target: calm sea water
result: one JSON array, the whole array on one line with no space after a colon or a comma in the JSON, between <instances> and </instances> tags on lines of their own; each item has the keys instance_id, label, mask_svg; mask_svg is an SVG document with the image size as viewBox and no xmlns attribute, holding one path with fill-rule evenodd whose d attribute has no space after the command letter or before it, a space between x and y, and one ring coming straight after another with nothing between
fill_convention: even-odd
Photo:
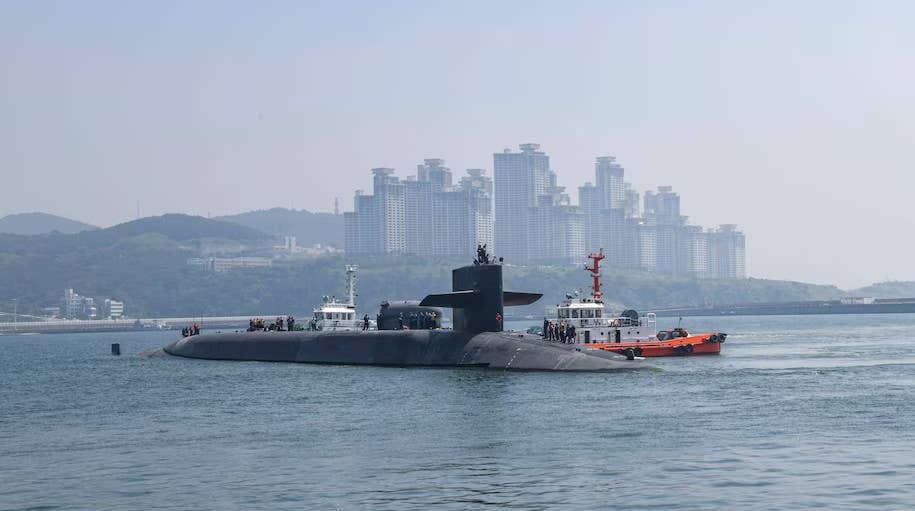
<instances>
[{"instance_id":1,"label":"calm sea water","mask_svg":"<svg viewBox=\"0 0 915 511\"><path fill-rule=\"evenodd\" d=\"M137 352L169 343L173 332L62 335L0 336L0 509L265 509L630 509L911 509L915 498L915 315L730 318L689 318L685 325L692 330L718 329L732 333L720 357L655 359L660 371L616 374L505 373L472 369L404 369L207 361L136 356ZM124 357L109 356L111 342L121 342Z\"/></svg>"}]
</instances>

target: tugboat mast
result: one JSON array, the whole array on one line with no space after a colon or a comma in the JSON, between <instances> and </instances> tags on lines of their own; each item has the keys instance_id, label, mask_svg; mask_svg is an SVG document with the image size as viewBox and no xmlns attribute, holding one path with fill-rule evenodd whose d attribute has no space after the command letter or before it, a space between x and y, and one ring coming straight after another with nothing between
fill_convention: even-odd
<instances>
[{"instance_id":1,"label":"tugboat mast","mask_svg":"<svg viewBox=\"0 0 915 511\"><path fill-rule=\"evenodd\" d=\"M585 266L585 269L590 272L593 279L592 294L594 301L600 303L602 296L600 286L599 262L606 258L601 247L598 253L593 253L588 256L593 262L591 267Z\"/></svg>"},{"instance_id":2,"label":"tugboat mast","mask_svg":"<svg viewBox=\"0 0 915 511\"><path fill-rule=\"evenodd\" d=\"M348 305L355 305L355 288L357 277L358 265L345 265L345 274L346 278L345 283L345 290L348 297Z\"/></svg>"}]
</instances>

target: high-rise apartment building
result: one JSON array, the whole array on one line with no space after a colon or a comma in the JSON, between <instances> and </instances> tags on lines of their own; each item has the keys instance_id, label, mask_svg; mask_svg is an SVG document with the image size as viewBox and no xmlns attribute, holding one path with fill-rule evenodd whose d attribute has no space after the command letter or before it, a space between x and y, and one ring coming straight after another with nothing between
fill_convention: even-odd
<instances>
[{"instance_id":1,"label":"high-rise apartment building","mask_svg":"<svg viewBox=\"0 0 915 511\"><path fill-rule=\"evenodd\" d=\"M433 231L429 238L433 245L432 255L447 257L474 257L477 244L493 245L493 220L491 192L492 188L492 181L483 175L480 169L468 170L468 177L462 178L459 185L448 188L435 195L435 206L433 210Z\"/></svg>"},{"instance_id":2,"label":"high-rise apartment building","mask_svg":"<svg viewBox=\"0 0 915 511\"><path fill-rule=\"evenodd\" d=\"M373 169L374 195L365 195L358 191L354 199L354 211L344 213L345 249L348 254L369 255L389 253L403 253L430 256L461 257L474 254L477 243L493 244L492 182L481 169L471 169L458 185L452 185L452 174L441 159L428 159L417 167L417 174L402 181L393 175L393 169L383 168Z\"/></svg>"},{"instance_id":3,"label":"high-rise apartment building","mask_svg":"<svg viewBox=\"0 0 915 511\"><path fill-rule=\"evenodd\" d=\"M659 186L656 192L646 191L643 200L645 216L654 216L657 220L659 224L665 224L676 225L681 223L680 206L680 199L679 195L673 192L671 186Z\"/></svg>"},{"instance_id":4,"label":"high-rise apartment building","mask_svg":"<svg viewBox=\"0 0 915 511\"><path fill-rule=\"evenodd\" d=\"M690 276L703 278L711 276L711 272L709 246L709 234L700 226L691 226L689 225L684 227L684 232L681 241L685 258L685 274Z\"/></svg>"},{"instance_id":5,"label":"high-rise apartment building","mask_svg":"<svg viewBox=\"0 0 915 511\"><path fill-rule=\"evenodd\" d=\"M656 255L654 271L667 274L683 274L687 265L686 259L687 255L684 251L682 239L684 235L685 218L680 215L680 196L673 192L671 186L659 186L656 192L646 191L644 195L644 207L643 216L647 219L651 219L656 227L656 238L654 250Z\"/></svg>"},{"instance_id":6,"label":"high-rise apartment building","mask_svg":"<svg viewBox=\"0 0 915 511\"><path fill-rule=\"evenodd\" d=\"M379 227L375 210L374 196L364 194L363 190L355 190L353 212L344 212L344 248L346 253L355 255L382 253L382 246Z\"/></svg>"},{"instance_id":7,"label":"high-rise apartment building","mask_svg":"<svg viewBox=\"0 0 915 511\"><path fill-rule=\"evenodd\" d=\"M417 175L408 177L404 182L405 222L405 253L421 255L433 255L436 251L435 246L431 243L434 226L434 213L436 209L436 196L451 186L452 180L452 174L450 169L444 166L444 159L425 159L423 164L417 165Z\"/></svg>"},{"instance_id":8,"label":"high-rise apartment building","mask_svg":"<svg viewBox=\"0 0 915 511\"><path fill-rule=\"evenodd\" d=\"M357 254L406 253L406 245L405 216L406 212L405 193L405 185L394 174L394 168L373 168L373 195L366 195L357 189L354 199L354 210L344 214L344 239L346 253Z\"/></svg>"},{"instance_id":9,"label":"high-rise apartment building","mask_svg":"<svg viewBox=\"0 0 915 511\"><path fill-rule=\"evenodd\" d=\"M631 190L631 186L625 182L624 168L611 156L601 156L596 158L594 166L596 184L587 183L579 189L579 198L584 220L584 242L585 252L591 252L603 249L606 256L608 267L640 268L640 222L627 222L627 218L635 218L639 216L638 207L638 193Z\"/></svg>"},{"instance_id":10,"label":"high-rise apartment building","mask_svg":"<svg viewBox=\"0 0 915 511\"><path fill-rule=\"evenodd\" d=\"M579 203L583 218L584 225L583 232L583 240L585 251L592 252L610 246L609 239L610 230L607 225L607 209L603 207L602 194L604 188L596 186L590 182L586 182L583 186L579 187Z\"/></svg>"},{"instance_id":11,"label":"high-rise apartment building","mask_svg":"<svg viewBox=\"0 0 915 511\"><path fill-rule=\"evenodd\" d=\"M640 216L640 195L637 191L633 189L631 183L624 183L624 203L623 207L626 217L636 217Z\"/></svg>"},{"instance_id":12,"label":"high-rise apartment building","mask_svg":"<svg viewBox=\"0 0 915 511\"><path fill-rule=\"evenodd\" d=\"M528 208L527 245L528 262L539 264L563 264L579 262L585 252L585 226L584 215L579 207L572 205L568 195L564 193L564 187L554 186L549 188L539 197L537 206Z\"/></svg>"},{"instance_id":13,"label":"high-rise apartment building","mask_svg":"<svg viewBox=\"0 0 915 511\"><path fill-rule=\"evenodd\" d=\"M376 203L375 207L380 225L380 232L382 239L382 249L384 253L406 253L405 222L405 185L394 175L394 168L373 168L374 195Z\"/></svg>"},{"instance_id":14,"label":"high-rise apartment building","mask_svg":"<svg viewBox=\"0 0 915 511\"><path fill-rule=\"evenodd\" d=\"M596 187L600 192L600 205L601 209L615 209L624 207L626 196L626 190L624 180L624 168L617 163L615 157L611 156L600 156L596 158L595 167L595 177Z\"/></svg>"},{"instance_id":15,"label":"high-rise apartment building","mask_svg":"<svg viewBox=\"0 0 915 511\"><path fill-rule=\"evenodd\" d=\"M743 233L737 230L737 226L733 224L722 224L716 229L709 232L709 253L710 267L712 276L719 278L746 278L745 259L745 237Z\"/></svg>"},{"instance_id":16,"label":"high-rise apartment building","mask_svg":"<svg viewBox=\"0 0 915 511\"><path fill-rule=\"evenodd\" d=\"M344 214L346 252L353 254L403 253L449 257L473 256L476 245L486 243L497 255L514 264L562 264L579 262L588 252L604 249L607 266L680 275L717 278L745 278L745 235L729 223L709 230L687 224L687 217L681 214L681 197L669 186L662 186L641 196L625 179L625 170L613 156L597 156L594 165L594 181L578 188L579 206L573 205L551 169L549 156L536 144L521 144L519 153L508 149L493 155L493 180L480 169L471 169L456 183L442 159L425 159L414 175L400 181L389 168L373 168L373 195L356 192L353 211Z\"/></svg>"},{"instance_id":17,"label":"high-rise apartment building","mask_svg":"<svg viewBox=\"0 0 915 511\"><path fill-rule=\"evenodd\" d=\"M417 165L417 169L416 180L422 182L427 182L432 183L433 187L439 191L452 186L452 174L450 169L444 166L444 159L425 159L423 164Z\"/></svg>"},{"instance_id":18,"label":"high-rise apartment building","mask_svg":"<svg viewBox=\"0 0 915 511\"><path fill-rule=\"evenodd\" d=\"M555 186L555 175L550 169L549 157L539 149L539 144L520 144L520 152L514 153L507 149L494 155L495 209L495 233L496 249L501 256L514 263L525 263L528 259L527 238L531 212L530 208L538 206L538 198L546 193L549 187Z\"/></svg>"},{"instance_id":19,"label":"high-rise apartment building","mask_svg":"<svg viewBox=\"0 0 915 511\"><path fill-rule=\"evenodd\" d=\"M469 231L456 233L455 237L462 237L461 246L471 254L476 255L475 248L476 244L484 244L490 247L495 247L494 231L493 180L485 175L485 169L467 169L467 175L461 178L459 185L465 197L467 208L466 213L469 219ZM466 240L474 240L477 242L468 244Z\"/></svg>"}]
</instances>

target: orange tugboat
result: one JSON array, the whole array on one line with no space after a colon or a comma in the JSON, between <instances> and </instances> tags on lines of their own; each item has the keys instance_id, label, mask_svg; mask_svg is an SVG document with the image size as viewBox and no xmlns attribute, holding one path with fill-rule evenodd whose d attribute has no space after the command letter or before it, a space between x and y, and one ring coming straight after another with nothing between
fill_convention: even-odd
<instances>
[{"instance_id":1,"label":"orange tugboat","mask_svg":"<svg viewBox=\"0 0 915 511\"><path fill-rule=\"evenodd\" d=\"M656 331L656 316L651 312L641 318L636 310L626 310L618 317L608 317L605 313L601 290L599 264L605 257L602 251L588 256L592 261L592 266L584 268L591 274L593 281L591 297L580 298L567 294L567 299L556 307L555 318L544 320L544 339L554 341L578 344L584 349L595 349L620 353L630 358L696 355L701 354L718 354L727 334L719 332L696 334L691 334L682 328L660 331Z\"/></svg>"}]
</instances>

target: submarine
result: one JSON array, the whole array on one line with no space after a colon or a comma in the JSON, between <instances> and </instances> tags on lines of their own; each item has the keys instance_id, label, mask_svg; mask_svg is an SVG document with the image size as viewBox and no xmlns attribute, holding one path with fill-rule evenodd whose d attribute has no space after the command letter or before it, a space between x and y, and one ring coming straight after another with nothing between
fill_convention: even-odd
<instances>
[{"instance_id":1,"label":"submarine","mask_svg":"<svg viewBox=\"0 0 915 511\"><path fill-rule=\"evenodd\" d=\"M504 306L528 305L540 299L543 294L503 291L503 268L501 262L492 261L482 246L473 264L452 270L452 292L428 295L419 303L420 307L453 308L453 329L333 331L238 332L206 333L182 338L164 347L164 354L197 359L407 367L474 367L499 370L528 371L621 371L653 368L646 362L606 351L546 341L538 335L504 331L502 322Z\"/></svg>"}]
</instances>

